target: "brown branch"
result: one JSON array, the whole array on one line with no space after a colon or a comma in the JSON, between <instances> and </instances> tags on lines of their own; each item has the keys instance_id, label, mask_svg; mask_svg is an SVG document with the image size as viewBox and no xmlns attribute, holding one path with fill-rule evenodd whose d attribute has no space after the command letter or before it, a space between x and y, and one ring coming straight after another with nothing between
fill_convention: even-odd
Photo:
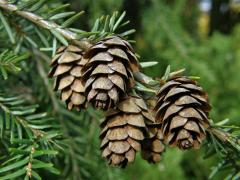
<instances>
[{"instance_id":1,"label":"brown branch","mask_svg":"<svg viewBox=\"0 0 240 180\"><path fill-rule=\"evenodd\" d=\"M153 84L157 84L159 83L150 77L139 71L138 72L134 72L133 74L136 80L144 84L153 85Z\"/></svg>"}]
</instances>

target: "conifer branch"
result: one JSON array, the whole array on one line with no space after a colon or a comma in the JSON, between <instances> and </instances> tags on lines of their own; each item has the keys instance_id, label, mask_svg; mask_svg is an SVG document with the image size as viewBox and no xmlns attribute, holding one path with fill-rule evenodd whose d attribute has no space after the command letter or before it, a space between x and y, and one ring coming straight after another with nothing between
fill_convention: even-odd
<instances>
[{"instance_id":1,"label":"conifer branch","mask_svg":"<svg viewBox=\"0 0 240 180\"><path fill-rule=\"evenodd\" d=\"M51 22L46 20L42 17L31 12L25 11L20 10L16 5L8 3L4 0L0 0L0 8L13 13L26 19L43 28L48 29L49 31L53 30L60 34L68 40L75 44L76 44L80 47L85 50L89 48L92 45L86 40L79 40L77 34L71 31L66 28L63 28L59 25L54 22Z\"/></svg>"},{"instance_id":2,"label":"conifer branch","mask_svg":"<svg viewBox=\"0 0 240 180\"><path fill-rule=\"evenodd\" d=\"M25 120L19 116L15 115L9 108L2 103L0 101L0 109L12 115L13 116L15 116L15 120L19 123L25 128L30 130L33 133L36 138L40 137L44 135L43 132L43 131L38 130L40 129L35 129L30 126L29 125L26 120Z\"/></svg>"},{"instance_id":3,"label":"conifer branch","mask_svg":"<svg viewBox=\"0 0 240 180\"><path fill-rule=\"evenodd\" d=\"M52 89L53 89L50 84L47 77L47 74L44 69L43 65L41 61L36 61L37 65L37 68L40 75L48 92L52 102L53 108L55 112L59 111L59 105L57 101L56 97ZM39 57L49 62L51 60L47 57L49 56L43 56L45 55L41 52L37 50L35 50L34 53Z\"/></svg>"}]
</instances>

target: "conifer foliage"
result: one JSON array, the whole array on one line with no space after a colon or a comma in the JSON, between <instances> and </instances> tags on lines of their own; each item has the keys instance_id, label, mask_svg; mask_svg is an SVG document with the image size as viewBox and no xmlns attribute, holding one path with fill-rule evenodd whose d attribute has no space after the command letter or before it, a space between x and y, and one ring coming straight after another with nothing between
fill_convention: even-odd
<instances>
[{"instance_id":1,"label":"conifer foliage","mask_svg":"<svg viewBox=\"0 0 240 180\"><path fill-rule=\"evenodd\" d=\"M135 51L132 42L129 37L135 30L126 28L129 22L124 20L126 13L119 14L118 12L97 19L90 31L70 27L82 16L83 12L68 12L65 8L69 5L41 0L28 0L12 1L0 0L0 37L4 37L6 42L0 48L0 72L6 81L1 82L2 89L0 95L0 179L43 179L48 178L73 179L99 179L103 174L113 178L122 170L116 169L108 169L100 156L106 159L109 165L124 168L134 161L138 152L144 160L150 163L160 163L168 147L174 147L180 150L198 149L204 146L208 148L207 155L217 152L222 153L223 165L236 165L240 150L239 143L233 129L226 128L213 122L208 115L211 109L208 99L208 95L197 82L198 78L184 75L182 70L171 72L169 66L162 78L153 78L143 73L143 68L155 66L158 62L139 62L140 57ZM230 154L237 158L231 159L231 163L224 162ZM39 101L39 105L28 105ZM22 69L21 75L15 74ZM59 100L65 101L66 107ZM52 92L57 90L60 94ZM125 26L125 31L121 30Z\"/></svg>"}]
</instances>

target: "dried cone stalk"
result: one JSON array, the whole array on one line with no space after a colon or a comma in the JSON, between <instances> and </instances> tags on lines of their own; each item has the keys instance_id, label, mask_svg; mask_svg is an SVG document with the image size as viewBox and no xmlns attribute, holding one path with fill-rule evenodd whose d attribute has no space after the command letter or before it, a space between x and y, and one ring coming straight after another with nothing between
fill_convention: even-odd
<instances>
[{"instance_id":1,"label":"dried cone stalk","mask_svg":"<svg viewBox=\"0 0 240 180\"><path fill-rule=\"evenodd\" d=\"M77 47L72 45L68 46L60 47L57 51L57 52L56 56L52 59L51 65L51 69L49 73L50 78L51 77L56 77L54 85L54 90L60 90L61 94L61 98L66 104L68 109L70 110L75 107L78 111L85 106L86 99L84 95L85 90L82 79L82 71L81 71L83 66L87 62L83 59L82 55L83 51Z\"/></svg>"},{"instance_id":2,"label":"dried cone stalk","mask_svg":"<svg viewBox=\"0 0 240 180\"><path fill-rule=\"evenodd\" d=\"M123 39L117 36L112 36L114 37L107 38L101 41L94 45L84 54L84 58L88 61L83 69L86 92L86 96L88 101L96 108L106 110L112 108L116 106L121 96L124 96L128 88L134 87L134 81L132 72L139 71L139 65L136 57L134 54L133 49L129 43Z\"/></svg>"},{"instance_id":3,"label":"dried cone stalk","mask_svg":"<svg viewBox=\"0 0 240 180\"><path fill-rule=\"evenodd\" d=\"M100 137L102 141L101 146L102 153L102 157L108 159L109 164L116 166L125 167L129 163L134 162L136 152L141 150L141 141L143 141L145 137L146 124L144 123L148 120L150 121L147 107L145 103L141 98L133 96L129 96L122 100L117 107L117 109L108 111L105 119L101 124L102 131Z\"/></svg>"},{"instance_id":4,"label":"dried cone stalk","mask_svg":"<svg viewBox=\"0 0 240 180\"><path fill-rule=\"evenodd\" d=\"M201 143L205 137L205 128L209 127L208 114L211 108L208 102L208 97L201 87L197 85L196 81L190 79L186 77L177 77L170 79L167 83L162 86L157 94L158 99L155 107L156 113L156 121L162 124L162 129L165 142L172 146L177 146L181 149L188 149L192 148L197 149L200 147Z\"/></svg>"}]
</instances>

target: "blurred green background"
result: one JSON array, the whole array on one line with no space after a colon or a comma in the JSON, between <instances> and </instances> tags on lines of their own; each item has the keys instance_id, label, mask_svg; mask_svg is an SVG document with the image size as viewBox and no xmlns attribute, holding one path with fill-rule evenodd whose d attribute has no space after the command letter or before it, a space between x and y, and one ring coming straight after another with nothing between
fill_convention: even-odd
<instances>
[{"instance_id":1,"label":"blurred green background","mask_svg":"<svg viewBox=\"0 0 240 180\"><path fill-rule=\"evenodd\" d=\"M72 4L71 8L85 10L87 14L76 25L85 28L91 27L95 19L104 14L110 14L115 10L127 12L127 17L131 22L129 26L136 29L136 33L132 37L136 42L135 46L137 53L141 55L141 61L157 61L160 63L153 68L149 68L145 69L145 73L154 77L161 77L169 63L173 71L182 68L186 68L186 74L201 77L200 82L204 89L209 92L210 101L213 107L211 114L211 118L216 122L228 118L232 124L240 125L239 119L240 101L240 95L239 91L240 87L240 40L239 11L240 4L236 1L204 0L206 1L188 0L100 0L96 1L92 0L75 0L73 1L65 1ZM209 159L204 160L204 150L197 151L183 152L169 148L163 156L163 161L157 165L150 165L143 161L138 157L136 162L125 170L120 170L117 179L147 180L190 179L207 179L213 166L217 164L217 157L213 157ZM222 179L221 176L227 172L222 171L212 179Z\"/></svg>"}]
</instances>

